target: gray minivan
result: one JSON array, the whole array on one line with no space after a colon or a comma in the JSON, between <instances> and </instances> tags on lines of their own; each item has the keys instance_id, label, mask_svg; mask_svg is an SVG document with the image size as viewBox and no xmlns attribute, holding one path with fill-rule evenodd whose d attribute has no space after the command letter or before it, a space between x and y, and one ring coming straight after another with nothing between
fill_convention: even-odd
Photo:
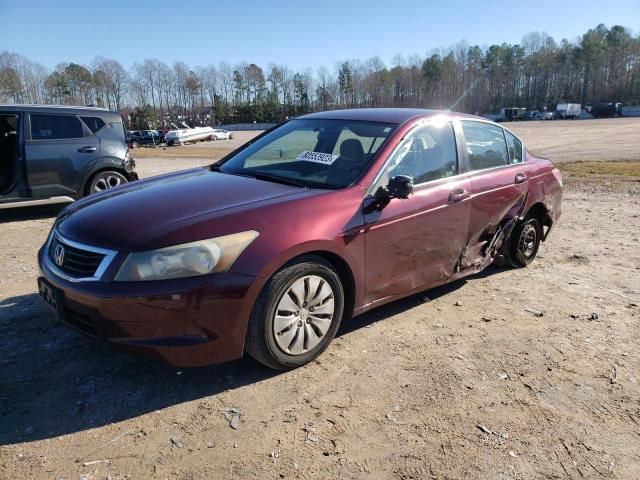
<instances>
[{"instance_id":1,"label":"gray minivan","mask_svg":"<svg viewBox=\"0 0 640 480\"><path fill-rule=\"evenodd\" d=\"M83 196L111 188L120 184L138 179L134 161L129 154L122 117L119 113L100 108L39 105L0 105L0 209L24 206L71 202Z\"/></svg>"}]
</instances>

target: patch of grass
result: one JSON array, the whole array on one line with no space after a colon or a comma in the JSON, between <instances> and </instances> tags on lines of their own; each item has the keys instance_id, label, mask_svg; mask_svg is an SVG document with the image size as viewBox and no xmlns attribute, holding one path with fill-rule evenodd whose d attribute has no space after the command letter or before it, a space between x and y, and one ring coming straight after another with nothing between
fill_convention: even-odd
<instances>
[{"instance_id":1,"label":"patch of grass","mask_svg":"<svg viewBox=\"0 0 640 480\"><path fill-rule=\"evenodd\" d=\"M557 165L563 174L568 174L573 176L593 179L609 177L616 177L620 179L635 180L640 179L640 161L588 161L582 162L561 163Z\"/></svg>"}]
</instances>

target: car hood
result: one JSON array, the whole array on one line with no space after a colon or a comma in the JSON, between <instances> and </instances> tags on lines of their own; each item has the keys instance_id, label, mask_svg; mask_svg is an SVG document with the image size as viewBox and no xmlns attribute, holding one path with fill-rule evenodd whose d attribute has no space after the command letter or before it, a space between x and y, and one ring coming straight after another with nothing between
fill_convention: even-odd
<instances>
[{"instance_id":1,"label":"car hood","mask_svg":"<svg viewBox=\"0 0 640 480\"><path fill-rule=\"evenodd\" d=\"M135 182L77 201L62 211L57 221L58 232L71 240L99 247L123 251L137 251L169 245L176 242L182 243L235 232L229 230L243 227L236 216L241 217L243 212L269 204L309 194L314 191L297 187L216 172L201 168ZM233 215L233 222L214 221Z\"/></svg>"}]
</instances>

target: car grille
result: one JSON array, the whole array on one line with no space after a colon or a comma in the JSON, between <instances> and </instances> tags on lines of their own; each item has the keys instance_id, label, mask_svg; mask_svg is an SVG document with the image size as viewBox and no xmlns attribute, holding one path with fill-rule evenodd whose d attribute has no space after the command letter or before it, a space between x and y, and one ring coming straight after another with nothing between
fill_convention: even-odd
<instances>
[{"instance_id":1,"label":"car grille","mask_svg":"<svg viewBox=\"0 0 640 480\"><path fill-rule=\"evenodd\" d=\"M105 254L95 252L75 247L62 242L55 234L50 243L48 253L50 259L54 264L58 268L66 274L78 278L93 277L100 266L105 257ZM64 253L62 257L62 262L60 265L60 258L56 259L56 252L60 247L64 249Z\"/></svg>"}]
</instances>

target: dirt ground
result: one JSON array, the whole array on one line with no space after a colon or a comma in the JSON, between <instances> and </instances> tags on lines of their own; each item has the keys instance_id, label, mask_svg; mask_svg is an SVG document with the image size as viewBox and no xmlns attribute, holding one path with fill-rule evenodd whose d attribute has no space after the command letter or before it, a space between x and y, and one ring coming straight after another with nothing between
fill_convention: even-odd
<instances>
[{"instance_id":1,"label":"dirt ground","mask_svg":"<svg viewBox=\"0 0 640 480\"><path fill-rule=\"evenodd\" d=\"M388 305L343 324L337 338L317 362L291 372L275 373L246 358L232 363L197 369L175 370L98 346L59 323L37 297L35 258L59 208L0 210L0 368L0 479L201 479L208 478L375 479L635 479L640 478L640 205L638 176L567 170L563 216L531 267L518 270L492 268L477 276ZM532 150L559 162L628 160L628 170L640 169L640 119L522 123L512 125ZM239 134L233 141L177 147L165 158L146 150L136 158L142 177L206 163L242 139ZM241 411L237 430L231 428L228 409Z\"/></svg>"}]
</instances>

